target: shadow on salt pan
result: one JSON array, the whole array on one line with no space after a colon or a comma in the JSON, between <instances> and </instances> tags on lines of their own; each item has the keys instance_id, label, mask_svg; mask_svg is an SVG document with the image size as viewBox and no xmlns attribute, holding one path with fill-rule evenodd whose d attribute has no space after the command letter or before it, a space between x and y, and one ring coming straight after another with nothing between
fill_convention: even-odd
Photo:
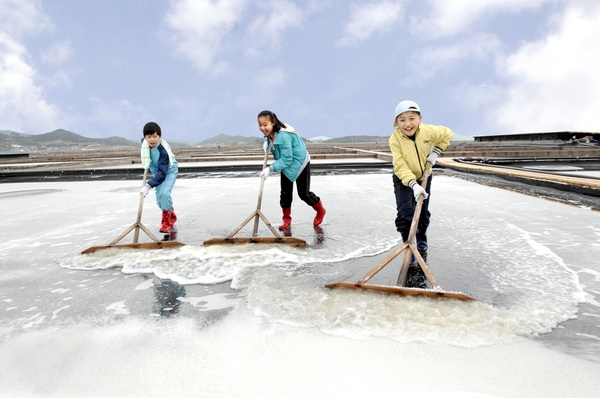
<instances>
[{"instance_id":1,"label":"shadow on salt pan","mask_svg":"<svg viewBox=\"0 0 600 398\"><path fill-rule=\"evenodd\" d=\"M201 311L209 311L225 309L238 309L240 301L235 295L226 293L221 293L219 294L214 294L206 296L198 297L179 298L179 301L188 303L194 307L197 307Z\"/></svg>"},{"instance_id":2,"label":"shadow on salt pan","mask_svg":"<svg viewBox=\"0 0 600 398\"><path fill-rule=\"evenodd\" d=\"M213 294L197 297L187 297L187 292L185 286L174 281L170 280L161 280L157 281L149 278L137 286L135 290L153 289L155 298L154 309L155 314L165 317L169 317L177 314L182 303L187 303L199 311L211 311L228 309L233 310L238 309L240 301L236 294L226 293ZM106 309L115 309L118 307L114 306Z\"/></svg>"},{"instance_id":3,"label":"shadow on salt pan","mask_svg":"<svg viewBox=\"0 0 600 398\"><path fill-rule=\"evenodd\" d=\"M6 192L0 193L0 199L27 196L44 194L53 193L64 191L64 189L38 189L34 190L25 190Z\"/></svg>"},{"instance_id":4,"label":"shadow on salt pan","mask_svg":"<svg viewBox=\"0 0 600 398\"><path fill-rule=\"evenodd\" d=\"M155 303L155 312L164 317L169 317L178 313L182 298L186 296L186 291L184 286L170 280L161 280L159 284L154 284L154 291L156 300Z\"/></svg>"}]
</instances>

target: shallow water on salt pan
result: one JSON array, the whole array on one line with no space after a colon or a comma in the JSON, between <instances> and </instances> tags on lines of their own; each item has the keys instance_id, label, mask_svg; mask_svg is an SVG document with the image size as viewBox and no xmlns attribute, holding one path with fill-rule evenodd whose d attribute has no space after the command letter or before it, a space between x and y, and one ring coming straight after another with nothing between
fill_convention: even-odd
<instances>
[{"instance_id":1,"label":"shallow water on salt pan","mask_svg":"<svg viewBox=\"0 0 600 398\"><path fill-rule=\"evenodd\" d=\"M438 382L431 384L413 374L402 391L437 392L459 391L509 397L518 386L508 382L476 388L502 367L504 376L516 377L497 356L536 353L529 359L539 368L528 376L541 379L539 350L552 357L566 351L584 372L597 370L599 309L595 296L600 286L599 270L595 260L600 250L600 217L597 212L436 175L430 208L433 213L428 263L442 289L467 293L480 301L469 303L418 298L401 298L371 293L323 288L329 282L360 279L400 242L393 224L395 208L390 175L321 176L313 178L313 190L321 197L328 211L322 230L315 230L311 223L314 211L296 198L293 207L293 235L309 242L309 249L262 245L202 246L204 240L228 235L256 208L259 180L251 178L179 180L173 193L178 217L178 239L188 245L180 249L153 251L105 251L92 256L76 254L87 247L109 243L136 220L139 188L131 181L64 183L10 184L0 186L0 198L18 217L5 217L9 231L0 243L1 274L0 307L3 317L0 369L8 371L9 385L21 391L117 391L120 385L139 393L158 387L130 365L127 358L150 359L149 373L168 373L159 357L183 374L190 373L177 363L198 364L211 380L202 386L222 394L245 391L251 396L265 395L265 385L252 380L262 378L265 366L280 377L271 391L285 392L291 384L288 374L309 374L321 382L320 365L328 364L329 380L341 379L357 389L345 360L378 381L382 392L392 391L390 380L366 370L372 366L420 368L424 356L440 353L446 366L454 359L475 372L460 383L451 376L456 372L437 368ZM126 365L127 373L108 376L114 387L100 387L86 371L96 368L68 354L83 345L86 357L116 356ZM274 226L279 220L277 178L267 180L261 209ZM12 365L33 364L62 381L64 387L42 378L34 389L24 378L30 371ZM155 232L161 216L150 195L146 200L142 222ZM575 379L563 378L543 389L527 391L530 397L574 388ZM374 283L392 284L397 276L397 264L392 263L373 279ZM35 346L53 360L42 360L33 350L19 355L13 347ZM171 388L184 394L199 386L190 380ZM250 365L243 370L231 364L229 356L242 358ZM61 360L40 347L47 343L58 349ZM305 392L323 385L304 381ZM152 352L129 342L146 341ZM354 350L364 355L358 360L344 350ZM70 383L73 373L88 383ZM92 337L64 339L80 332ZM56 362L67 368L64 374L55 370ZM478 355L492 363L476 365ZM269 236L270 232L262 226L258 236ZM79 365L77 369L66 365L65 358ZM364 359L374 349L378 358ZM545 372L561 372L558 364ZM578 387L593 388L595 381ZM210 348L196 341L210 341ZM324 361L322 351L332 356ZM291 356L296 362L283 364Z\"/></svg>"}]
</instances>

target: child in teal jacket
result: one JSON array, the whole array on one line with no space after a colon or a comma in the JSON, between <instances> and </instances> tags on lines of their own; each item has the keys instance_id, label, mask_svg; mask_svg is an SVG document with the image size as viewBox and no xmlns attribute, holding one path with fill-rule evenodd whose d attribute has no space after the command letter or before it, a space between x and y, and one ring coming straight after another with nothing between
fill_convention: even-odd
<instances>
[{"instance_id":1,"label":"child in teal jacket","mask_svg":"<svg viewBox=\"0 0 600 398\"><path fill-rule=\"evenodd\" d=\"M278 228L283 230L291 226L291 207L293 196L293 183L296 182L299 198L317 211L316 215L313 221L313 226L319 226L323 221L326 211L319 197L310 190L310 156L304 142L296 133L294 128L281 122L273 112L266 110L258 113L258 127L265 136L263 148L266 152L269 148L276 161L259 173L266 179L271 172L281 172L280 191L280 204L283 214L282 223Z\"/></svg>"}]
</instances>

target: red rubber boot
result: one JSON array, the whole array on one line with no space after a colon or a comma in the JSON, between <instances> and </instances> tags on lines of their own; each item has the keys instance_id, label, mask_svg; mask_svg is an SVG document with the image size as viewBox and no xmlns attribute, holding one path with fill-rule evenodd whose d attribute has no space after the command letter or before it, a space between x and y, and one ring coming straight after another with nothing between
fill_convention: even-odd
<instances>
[{"instance_id":1,"label":"red rubber boot","mask_svg":"<svg viewBox=\"0 0 600 398\"><path fill-rule=\"evenodd\" d=\"M167 233L169 232L171 228L170 217L170 210L163 210L162 213L161 228L160 226L159 232L163 233Z\"/></svg>"},{"instance_id":2,"label":"red rubber boot","mask_svg":"<svg viewBox=\"0 0 600 398\"><path fill-rule=\"evenodd\" d=\"M314 227L320 225L323 221L326 211L322 204L322 201L320 201L312 207L315 209L317 213L314 219L313 223Z\"/></svg>"},{"instance_id":3,"label":"red rubber boot","mask_svg":"<svg viewBox=\"0 0 600 398\"><path fill-rule=\"evenodd\" d=\"M177 217L174 211L174 208L171 208L170 213L170 225L171 229L173 228L176 221L177 221Z\"/></svg>"},{"instance_id":4,"label":"red rubber boot","mask_svg":"<svg viewBox=\"0 0 600 398\"><path fill-rule=\"evenodd\" d=\"M283 222L282 223L279 227L280 230L283 230L289 227L290 227L292 221L291 214L291 207L289 208L282 208L282 212L283 214L282 218Z\"/></svg>"}]
</instances>

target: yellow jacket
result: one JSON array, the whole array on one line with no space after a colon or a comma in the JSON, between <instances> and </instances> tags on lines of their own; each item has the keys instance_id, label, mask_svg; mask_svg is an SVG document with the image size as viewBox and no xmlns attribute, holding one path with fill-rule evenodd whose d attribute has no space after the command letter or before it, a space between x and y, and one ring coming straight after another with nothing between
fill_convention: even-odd
<instances>
[{"instance_id":1,"label":"yellow jacket","mask_svg":"<svg viewBox=\"0 0 600 398\"><path fill-rule=\"evenodd\" d=\"M426 125L421 123L416 132L414 141L402 133L398 128L394 131L389 140L389 145L393 156L394 174L401 180L404 185L409 186L411 180L420 181L423 175L426 163L426 159L431 152L433 145L436 153L440 154L449 146L454 134L451 130L443 126Z\"/></svg>"}]
</instances>

